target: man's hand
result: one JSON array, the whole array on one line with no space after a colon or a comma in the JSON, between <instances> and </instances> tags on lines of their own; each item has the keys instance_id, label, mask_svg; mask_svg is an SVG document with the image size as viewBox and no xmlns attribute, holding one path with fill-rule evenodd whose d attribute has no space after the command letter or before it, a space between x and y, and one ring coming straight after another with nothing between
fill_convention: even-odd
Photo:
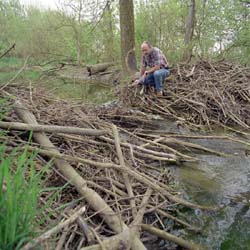
<instances>
[{"instance_id":1,"label":"man's hand","mask_svg":"<svg viewBox=\"0 0 250 250\"><path fill-rule=\"evenodd\" d=\"M147 72L146 70L143 75L144 79L149 73L148 70Z\"/></svg>"},{"instance_id":2,"label":"man's hand","mask_svg":"<svg viewBox=\"0 0 250 250\"><path fill-rule=\"evenodd\" d=\"M138 85L139 84L139 80L136 80L129 86L133 87Z\"/></svg>"}]
</instances>

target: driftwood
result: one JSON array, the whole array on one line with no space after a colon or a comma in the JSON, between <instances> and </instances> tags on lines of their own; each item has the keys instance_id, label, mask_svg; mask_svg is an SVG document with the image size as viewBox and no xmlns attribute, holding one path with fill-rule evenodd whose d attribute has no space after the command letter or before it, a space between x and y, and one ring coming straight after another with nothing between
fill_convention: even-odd
<instances>
[{"instance_id":1,"label":"driftwood","mask_svg":"<svg viewBox=\"0 0 250 250\"><path fill-rule=\"evenodd\" d=\"M82 248L79 250L104 250L102 249L110 250L129 249L128 246L129 243L131 238L130 230L128 228L121 233L104 240L102 243L102 245L100 244L98 244Z\"/></svg>"},{"instance_id":2,"label":"driftwood","mask_svg":"<svg viewBox=\"0 0 250 250\"><path fill-rule=\"evenodd\" d=\"M55 164L62 173L71 183L71 184L75 186L78 191L86 200L91 206L94 210L99 211L100 216L103 218L110 227L112 229L116 232L119 233L126 229L127 227L120 219L107 203L92 189L88 187L86 181L64 160L60 159L61 160L55 160ZM38 125L36 120L33 114L28 111L21 103L17 101L14 107L16 112L20 118L25 122L29 124L34 124ZM35 140L43 146L49 148L52 153L60 154L59 152L51 142L46 135L38 132L33 135ZM146 249L139 239L136 236L131 243L132 249L135 250Z\"/></svg>"},{"instance_id":3,"label":"driftwood","mask_svg":"<svg viewBox=\"0 0 250 250\"><path fill-rule=\"evenodd\" d=\"M131 243L134 250L139 248L134 242L136 241L145 249L139 240L139 236L147 243L156 244L156 238L152 241L141 228L141 224L148 223L157 227L164 224L165 217L187 229L198 231L199 225L193 225L189 222L174 216L178 214L178 210L184 206L193 208L212 209L207 207L200 206L184 200L181 195L169 185L172 178L168 165L177 162L198 160L186 154L190 149L205 150L190 144L180 143L186 141L190 143L188 136L168 133L158 130L157 124L152 125L147 117L141 114L135 114L123 108L112 107L112 108L89 107L60 100L55 100L46 92L36 89L16 88L11 88L12 93L25 103L26 108L14 105L16 112L11 110L7 117L9 122L18 121L16 114L20 117L23 122L31 124L55 124L63 126L94 128L103 131L107 131L107 135L91 138L78 135L69 135L65 133L52 133L49 141L43 132L33 132L33 139L41 145L41 147L31 141L27 143L22 135L14 130L10 133L2 133L0 140L5 141L8 149L7 154L14 149L17 155L25 149L37 153L34 161L38 161L37 168L42 168L48 159L53 159L55 164L51 168L46 185L53 187L63 185L67 180L72 184L67 191L62 190L59 201L55 201L54 205L48 211L52 211L53 220L57 221L60 210L53 210L68 204L78 204L80 200L86 202L86 213L69 227L58 233L57 240L52 236L58 250L62 248L75 249L110 249L129 248ZM36 113L38 123L29 109ZM47 219L45 225L50 223L51 218ZM176 150L175 144L181 145ZM214 154L213 150L205 152ZM48 198L53 193L48 192ZM1 108L5 110L5 103ZM45 202L47 197L42 197ZM15 96L11 101L16 100ZM168 232L171 233L171 227Z\"/></svg>"},{"instance_id":4,"label":"driftwood","mask_svg":"<svg viewBox=\"0 0 250 250\"><path fill-rule=\"evenodd\" d=\"M171 70L172 76L165 81L164 86L166 92L165 96L158 98L152 93L147 92L143 97L139 95L140 89L131 89L131 86L124 87L120 92L120 99L124 105L135 107L145 112L155 114L178 121L180 126L186 125L193 129L197 129L201 128L205 125L211 129L211 125L228 126L238 126L243 129L250 130L250 94L249 90L250 74L250 69L240 65L236 65L223 61L213 63L201 60L192 65L179 65Z\"/></svg>"},{"instance_id":5,"label":"driftwood","mask_svg":"<svg viewBox=\"0 0 250 250\"><path fill-rule=\"evenodd\" d=\"M99 136L107 134L107 131L101 130L90 129L73 127L59 126L53 125L48 125L28 124L16 122L1 122L0 120L0 128L3 128L9 130L14 130L31 131L38 132L57 133L62 133L73 134L89 136Z\"/></svg>"},{"instance_id":6,"label":"driftwood","mask_svg":"<svg viewBox=\"0 0 250 250\"><path fill-rule=\"evenodd\" d=\"M107 63L103 63L92 65L87 65L87 70L89 74L89 76L90 76L97 73L105 71L105 70L111 66L115 65L114 64L113 62L109 62Z\"/></svg>"},{"instance_id":7,"label":"driftwood","mask_svg":"<svg viewBox=\"0 0 250 250\"><path fill-rule=\"evenodd\" d=\"M142 227L142 229L163 239L168 241L173 242L178 245L186 249L195 250L203 249L201 247L201 246L196 245L189 242L181 238L168 233L164 231L149 225L144 224L140 226Z\"/></svg>"},{"instance_id":8,"label":"driftwood","mask_svg":"<svg viewBox=\"0 0 250 250\"><path fill-rule=\"evenodd\" d=\"M129 178L128 173L124 172L122 173L124 180L124 181L128 194L130 198L130 206L131 204L133 218L135 218L137 213L135 201L133 191ZM123 154L121 149L119 136L117 128L114 124L112 127L112 128L114 136L116 149L120 164L122 168L126 168L127 167L124 160Z\"/></svg>"}]
</instances>

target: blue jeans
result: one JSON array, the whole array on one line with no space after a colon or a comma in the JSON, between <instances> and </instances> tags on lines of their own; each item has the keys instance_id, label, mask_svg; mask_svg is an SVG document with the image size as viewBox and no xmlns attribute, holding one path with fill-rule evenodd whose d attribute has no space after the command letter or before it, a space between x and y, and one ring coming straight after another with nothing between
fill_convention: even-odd
<instances>
[{"instance_id":1,"label":"blue jeans","mask_svg":"<svg viewBox=\"0 0 250 250\"><path fill-rule=\"evenodd\" d=\"M162 89L163 83L165 78L170 75L170 73L169 69L162 68L162 69L157 70L152 73L151 73L147 75L143 84L146 86L153 86L156 90L157 91L161 91Z\"/></svg>"}]
</instances>

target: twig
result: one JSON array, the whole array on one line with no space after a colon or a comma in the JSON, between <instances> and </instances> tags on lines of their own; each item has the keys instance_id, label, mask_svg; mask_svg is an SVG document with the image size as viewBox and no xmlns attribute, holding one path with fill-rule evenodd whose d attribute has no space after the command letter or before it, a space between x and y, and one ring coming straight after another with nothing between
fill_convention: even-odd
<instances>
[{"instance_id":1,"label":"twig","mask_svg":"<svg viewBox=\"0 0 250 250\"><path fill-rule=\"evenodd\" d=\"M46 239L48 239L50 236L59 232L65 227L74 222L79 216L85 212L85 207L82 207L75 213L66 220L62 222L61 222L56 226L51 229L35 239L34 239L29 243L24 246L21 250L27 250L31 249Z\"/></svg>"}]
</instances>

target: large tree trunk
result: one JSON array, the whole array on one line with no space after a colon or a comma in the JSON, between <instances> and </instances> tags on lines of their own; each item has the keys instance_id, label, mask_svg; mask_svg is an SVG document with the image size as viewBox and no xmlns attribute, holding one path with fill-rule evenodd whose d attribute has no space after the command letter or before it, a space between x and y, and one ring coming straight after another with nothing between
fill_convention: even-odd
<instances>
[{"instance_id":1,"label":"large tree trunk","mask_svg":"<svg viewBox=\"0 0 250 250\"><path fill-rule=\"evenodd\" d=\"M121 41L121 56L122 66L124 73L131 73L137 71L136 59L135 54L135 44L134 23L134 17L133 0L119 0L120 18Z\"/></svg>"},{"instance_id":2,"label":"large tree trunk","mask_svg":"<svg viewBox=\"0 0 250 250\"><path fill-rule=\"evenodd\" d=\"M184 43L185 41L185 48L186 46L183 57L184 60L189 62L191 59L193 47L192 40L194 31L195 23L195 0L190 0L189 12L186 23L185 34L185 38Z\"/></svg>"},{"instance_id":3,"label":"large tree trunk","mask_svg":"<svg viewBox=\"0 0 250 250\"><path fill-rule=\"evenodd\" d=\"M104 35L105 41L104 39L105 55L105 60L108 61L115 61L115 54L114 45L115 47L114 39L115 35L114 34L114 30L113 26L114 26L113 22L112 11L112 5L111 7L112 1L110 0L107 1L107 6L105 10L105 14L103 20L103 29Z\"/></svg>"}]
</instances>

